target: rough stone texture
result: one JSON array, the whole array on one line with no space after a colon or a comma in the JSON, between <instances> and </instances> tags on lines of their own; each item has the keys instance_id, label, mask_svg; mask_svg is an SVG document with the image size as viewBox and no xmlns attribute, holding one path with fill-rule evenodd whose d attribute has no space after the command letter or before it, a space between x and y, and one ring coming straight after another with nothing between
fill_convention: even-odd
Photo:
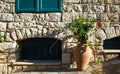
<instances>
[{"instance_id":1,"label":"rough stone texture","mask_svg":"<svg viewBox=\"0 0 120 74\"><path fill-rule=\"evenodd\" d=\"M0 74L7 74L7 64L0 64Z\"/></svg>"},{"instance_id":2,"label":"rough stone texture","mask_svg":"<svg viewBox=\"0 0 120 74\"><path fill-rule=\"evenodd\" d=\"M0 31L6 31L6 25L8 24L1 22L0 23Z\"/></svg>"},{"instance_id":3,"label":"rough stone texture","mask_svg":"<svg viewBox=\"0 0 120 74\"><path fill-rule=\"evenodd\" d=\"M72 12L73 10L72 4L68 3L64 3L63 6L63 11L66 12ZM77 10L77 7L76 8Z\"/></svg>"},{"instance_id":4,"label":"rough stone texture","mask_svg":"<svg viewBox=\"0 0 120 74\"><path fill-rule=\"evenodd\" d=\"M60 21L61 19L61 13L49 13L47 14L46 15L46 20L49 21Z\"/></svg>"},{"instance_id":5,"label":"rough stone texture","mask_svg":"<svg viewBox=\"0 0 120 74\"><path fill-rule=\"evenodd\" d=\"M22 29L23 27L23 23L21 22L11 22L7 24L8 28L9 28Z\"/></svg>"},{"instance_id":6,"label":"rough stone texture","mask_svg":"<svg viewBox=\"0 0 120 74\"><path fill-rule=\"evenodd\" d=\"M115 26L116 35L119 36L120 34L120 26L116 27Z\"/></svg>"},{"instance_id":7,"label":"rough stone texture","mask_svg":"<svg viewBox=\"0 0 120 74\"><path fill-rule=\"evenodd\" d=\"M65 64L69 64L71 59L70 57L72 56L68 53L63 53L62 56L62 63Z\"/></svg>"},{"instance_id":8,"label":"rough stone texture","mask_svg":"<svg viewBox=\"0 0 120 74\"><path fill-rule=\"evenodd\" d=\"M72 15L75 13L63 13L63 18L61 19L65 22L69 22L72 21L75 15Z\"/></svg>"},{"instance_id":9,"label":"rough stone texture","mask_svg":"<svg viewBox=\"0 0 120 74\"><path fill-rule=\"evenodd\" d=\"M35 66L23 66L22 69L24 71L30 71L37 70L37 67Z\"/></svg>"},{"instance_id":10,"label":"rough stone texture","mask_svg":"<svg viewBox=\"0 0 120 74\"><path fill-rule=\"evenodd\" d=\"M12 73L17 72L22 72L23 68L22 70L22 66L13 66L11 73L12 71Z\"/></svg>"},{"instance_id":11,"label":"rough stone texture","mask_svg":"<svg viewBox=\"0 0 120 74\"><path fill-rule=\"evenodd\" d=\"M15 0L3 0L9 3L11 3L15 2Z\"/></svg>"},{"instance_id":12,"label":"rough stone texture","mask_svg":"<svg viewBox=\"0 0 120 74\"><path fill-rule=\"evenodd\" d=\"M3 52L11 52L16 51L17 44L15 43L17 42L2 42L4 43L0 43L0 48L2 48L0 51Z\"/></svg>"},{"instance_id":13,"label":"rough stone texture","mask_svg":"<svg viewBox=\"0 0 120 74\"><path fill-rule=\"evenodd\" d=\"M104 13L105 10L105 6L101 5L102 6L98 5L100 6L97 5L94 5L94 9L96 13ZM108 8L108 10L109 10L109 9Z\"/></svg>"},{"instance_id":14,"label":"rough stone texture","mask_svg":"<svg viewBox=\"0 0 120 74\"><path fill-rule=\"evenodd\" d=\"M0 53L0 63L5 63L6 62L6 56L5 53ZM0 48L1 49L1 48ZM1 51L1 50L0 50Z\"/></svg>"},{"instance_id":15,"label":"rough stone texture","mask_svg":"<svg viewBox=\"0 0 120 74\"><path fill-rule=\"evenodd\" d=\"M106 39L106 35L104 31L102 30L101 30L97 32L96 37L102 39L100 40L105 40Z\"/></svg>"},{"instance_id":16,"label":"rough stone texture","mask_svg":"<svg viewBox=\"0 0 120 74\"><path fill-rule=\"evenodd\" d=\"M20 60L20 52L16 50L22 50L19 48L16 48L17 46L19 47L20 45L15 43L14 42L20 41L29 38L33 38L38 37L42 38L43 37L47 37L59 39L62 41L62 63L66 65L62 68L70 68L70 64L73 66L77 64L73 63L72 50L74 46L76 46L77 39L67 37L72 34L68 29L69 24L72 22L75 17L80 17L84 16L89 18L87 20L88 22L93 18L101 18L100 21L102 25L102 27L100 31L95 35L90 36L89 39L90 42L99 41L102 43L103 43L102 39L103 40L111 38L118 36L120 36L120 0L63 0L62 11L63 12L51 12L41 13L43 12L37 13L15 13L15 0L0 0L0 35L1 33L4 37L4 42L2 43L0 43L0 62L4 63L4 62L8 61L8 62L12 63L16 61L16 60ZM17 66L15 67L11 67L9 72L13 71L21 71L25 69L27 70L31 70L32 68L33 67L28 68L21 66ZM5 64L0 65L1 66L6 66L6 62ZM103 49L102 45L101 44L100 48ZM36 66L36 69L38 69L38 66ZM2 70L0 70L1 71L4 73L4 71ZM6 59L7 56L7 60Z\"/></svg>"},{"instance_id":17,"label":"rough stone texture","mask_svg":"<svg viewBox=\"0 0 120 74\"><path fill-rule=\"evenodd\" d=\"M105 3L110 4L111 4L113 0L105 0Z\"/></svg>"},{"instance_id":18,"label":"rough stone texture","mask_svg":"<svg viewBox=\"0 0 120 74\"><path fill-rule=\"evenodd\" d=\"M17 40L16 32L15 31L11 33L11 37L14 41Z\"/></svg>"},{"instance_id":19,"label":"rough stone texture","mask_svg":"<svg viewBox=\"0 0 120 74\"><path fill-rule=\"evenodd\" d=\"M12 63L16 62L17 57L16 56L15 58L16 54L8 54L7 61L7 62Z\"/></svg>"},{"instance_id":20,"label":"rough stone texture","mask_svg":"<svg viewBox=\"0 0 120 74\"><path fill-rule=\"evenodd\" d=\"M14 21L14 17L13 14L9 13L1 13L0 16L0 20L3 21Z\"/></svg>"},{"instance_id":21,"label":"rough stone texture","mask_svg":"<svg viewBox=\"0 0 120 74\"><path fill-rule=\"evenodd\" d=\"M5 38L4 40L7 41L12 41L14 40L10 37L10 33L6 33Z\"/></svg>"},{"instance_id":22,"label":"rough stone texture","mask_svg":"<svg viewBox=\"0 0 120 74\"><path fill-rule=\"evenodd\" d=\"M106 35L108 39L115 37L116 35L114 27L109 27L111 28L106 28L105 31L107 34Z\"/></svg>"},{"instance_id":23,"label":"rough stone texture","mask_svg":"<svg viewBox=\"0 0 120 74\"><path fill-rule=\"evenodd\" d=\"M23 20L21 21L28 22L32 21L33 17L33 14L31 13L22 13L20 16L20 18Z\"/></svg>"}]
</instances>

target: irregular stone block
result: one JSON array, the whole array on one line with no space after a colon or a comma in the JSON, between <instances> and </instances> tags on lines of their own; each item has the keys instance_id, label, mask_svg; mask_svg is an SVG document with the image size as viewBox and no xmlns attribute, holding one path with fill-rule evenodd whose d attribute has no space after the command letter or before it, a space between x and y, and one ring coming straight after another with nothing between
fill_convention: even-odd
<instances>
[{"instance_id":1,"label":"irregular stone block","mask_svg":"<svg viewBox=\"0 0 120 74\"><path fill-rule=\"evenodd\" d=\"M113 0L105 0L105 3L109 4L113 3Z\"/></svg>"},{"instance_id":2,"label":"irregular stone block","mask_svg":"<svg viewBox=\"0 0 120 74\"><path fill-rule=\"evenodd\" d=\"M114 5L115 4L119 4L120 2L120 0L113 0Z\"/></svg>"},{"instance_id":3,"label":"irregular stone block","mask_svg":"<svg viewBox=\"0 0 120 74\"><path fill-rule=\"evenodd\" d=\"M62 56L62 63L65 64L69 64L71 62L71 58L69 57L71 57L70 53L63 53Z\"/></svg>"},{"instance_id":4,"label":"irregular stone block","mask_svg":"<svg viewBox=\"0 0 120 74\"><path fill-rule=\"evenodd\" d=\"M4 0L9 3L14 3L16 1L14 0Z\"/></svg>"},{"instance_id":5,"label":"irregular stone block","mask_svg":"<svg viewBox=\"0 0 120 74\"><path fill-rule=\"evenodd\" d=\"M10 42L14 40L10 37L10 33L6 33L4 41L5 40L6 41L10 41Z\"/></svg>"},{"instance_id":6,"label":"irregular stone block","mask_svg":"<svg viewBox=\"0 0 120 74\"><path fill-rule=\"evenodd\" d=\"M116 35L119 36L120 36L120 26L116 26L118 27L115 27Z\"/></svg>"},{"instance_id":7,"label":"irregular stone block","mask_svg":"<svg viewBox=\"0 0 120 74\"><path fill-rule=\"evenodd\" d=\"M4 8L2 12L12 13L15 12L15 4L11 4L5 3L7 4L3 4L5 5Z\"/></svg>"},{"instance_id":8,"label":"irregular stone block","mask_svg":"<svg viewBox=\"0 0 120 74\"><path fill-rule=\"evenodd\" d=\"M78 12L82 12L83 10L81 5L80 4L77 4L73 5L73 7L74 11Z\"/></svg>"},{"instance_id":9,"label":"irregular stone block","mask_svg":"<svg viewBox=\"0 0 120 74\"><path fill-rule=\"evenodd\" d=\"M23 69L22 66L13 66L11 73L12 71L12 73L15 72L22 72Z\"/></svg>"},{"instance_id":10,"label":"irregular stone block","mask_svg":"<svg viewBox=\"0 0 120 74\"><path fill-rule=\"evenodd\" d=\"M88 11L90 7L88 4L83 4L82 7L82 11L84 12L88 12Z\"/></svg>"},{"instance_id":11,"label":"irregular stone block","mask_svg":"<svg viewBox=\"0 0 120 74\"><path fill-rule=\"evenodd\" d=\"M4 11L5 3L4 5L2 1L0 1L0 12L3 12Z\"/></svg>"},{"instance_id":12,"label":"irregular stone block","mask_svg":"<svg viewBox=\"0 0 120 74\"><path fill-rule=\"evenodd\" d=\"M62 67L60 66L56 66L52 65L54 66L46 66L46 69L52 70L55 69L60 69Z\"/></svg>"},{"instance_id":13,"label":"irregular stone block","mask_svg":"<svg viewBox=\"0 0 120 74\"><path fill-rule=\"evenodd\" d=\"M14 21L14 17L13 14L9 13L1 13L0 16L0 20L3 21Z\"/></svg>"},{"instance_id":14,"label":"irregular stone block","mask_svg":"<svg viewBox=\"0 0 120 74\"><path fill-rule=\"evenodd\" d=\"M63 11L66 12L72 12L73 10L72 4L66 3L64 3L63 6Z\"/></svg>"},{"instance_id":15,"label":"irregular stone block","mask_svg":"<svg viewBox=\"0 0 120 74\"><path fill-rule=\"evenodd\" d=\"M13 63L16 62L17 58L16 59L16 54L8 54L8 56L7 60L9 63Z\"/></svg>"},{"instance_id":16,"label":"irregular stone block","mask_svg":"<svg viewBox=\"0 0 120 74\"><path fill-rule=\"evenodd\" d=\"M100 14L101 21L104 22L109 20L109 18L107 14Z\"/></svg>"},{"instance_id":17,"label":"irregular stone block","mask_svg":"<svg viewBox=\"0 0 120 74\"><path fill-rule=\"evenodd\" d=\"M31 38L31 33L30 28L26 28L25 30L26 34L27 37L25 38Z\"/></svg>"},{"instance_id":18,"label":"irregular stone block","mask_svg":"<svg viewBox=\"0 0 120 74\"><path fill-rule=\"evenodd\" d=\"M96 33L96 37L100 39L101 40L105 40L106 39L106 35L104 31L102 30L101 30Z\"/></svg>"},{"instance_id":19,"label":"irregular stone block","mask_svg":"<svg viewBox=\"0 0 120 74\"><path fill-rule=\"evenodd\" d=\"M96 16L96 14L87 14L87 20L90 21L94 18L98 18Z\"/></svg>"},{"instance_id":20,"label":"irregular stone block","mask_svg":"<svg viewBox=\"0 0 120 74\"><path fill-rule=\"evenodd\" d=\"M6 55L4 53L0 53L0 63L5 63L6 61ZM1 52L1 47L0 50Z\"/></svg>"},{"instance_id":21,"label":"irregular stone block","mask_svg":"<svg viewBox=\"0 0 120 74\"><path fill-rule=\"evenodd\" d=\"M116 37L116 35L114 27L108 27L110 28L105 28L106 35L107 39L109 39L115 37Z\"/></svg>"},{"instance_id":22,"label":"irregular stone block","mask_svg":"<svg viewBox=\"0 0 120 74\"><path fill-rule=\"evenodd\" d=\"M3 74L7 74L7 64L0 64L0 73Z\"/></svg>"},{"instance_id":23,"label":"irregular stone block","mask_svg":"<svg viewBox=\"0 0 120 74\"><path fill-rule=\"evenodd\" d=\"M35 66L23 66L22 69L23 67L23 71L33 71L37 70L37 67Z\"/></svg>"},{"instance_id":24,"label":"irregular stone block","mask_svg":"<svg viewBox=\"0 0 120 74\"><path fill-rule=\"evenodd\" d=\"M63 13L62 21L65 22L71 22L72 21L74 17L74 13Z\"/></svg>"},{"instance_id":25,"label":"irregular stone block","mask_svg":"<svg viewBox=\"0 0 120 74\"><path fill-rule=\"evenodd\" d=\"M45 21L45 14L34 14L33 16L33 20L36 21L41 21L39 22Z\"/></svg>"},{"instance_id":26,"label":"irregular stone block","mask_svg":"<svg viewBox=\"0 0 120 74\"><path fill-rule=\"evenodd\" d=\"M33 18L33 14L31 13L22 13L20 16L21 20L27 22L31 22Z\"/></svg>"},{"instance_id":27,"label":"irregular stone block","mask_svg":"<svg viewBox=\"0 0 120 74\"><path fill-rule=\"evenodd\" d=\"M14 41L17 40L17 36L15 31L14 30L11 34L10 32L11 37Z\"/></svg>"},{"instance_id":28,"label":"irregular stone block","mask_svg":"<svg viewBox=\"0 0 120 74\"><path fill-rule=\"evenodd\" d=\"M23 37L23 38L27 38L26 29L27 28L23 28L22 30L21 28L21 33Z\"/></svg>"},{"instance_id":29,"label":"irregular stone block","mask_svg":"<svg viewBox=\"0 0 120 74\"><path fill-rule=\"evenodd\" d=\"M12 16L14 16L14 20L15 22L13 23L17 23L22 21L22 19L20 17L20 13L15 14ZM14 8L14 10L15 10L15 9Z\"/></svg>"},{"instance_id":30,"label":"irregular stone block","mask_svg":"<svg viewBox=\"0 0 120 74\"><path fill-rule=\"evenodd\" d=\"M45 70L46 68L46 66L37 66L37 70L39 71L40 70Z\"/></svg>"},{"instance_id":31,"label":"irregular stone block","mask_svg":"<svg viewBox=\"0 0 120 74\"><path fill-rule=\"evenodd\" d=\"M38 29L36 28L31 28L30 31L31 29L32 36L33 38L38 36Z\"/></svg>"},{"instance_id":32,"label":"irregular stone block","mask_svg":"<svg viewBox=\"0 0 120 74\"><path fill-rule=\"evenodd\" d=\"M105 6L101 5L100 5L94 5L94 9L96 13L104 13L105 9L106 11Z\"/></svg>"},{"instance_id":33,"label":"irregular stone block","mask_svg":"<svg viewBox=\"0 0 120 74\"><path fill-rule=\"evenodd\" d=\"M16 30L16 35L18 40L23 39L23 38L22 34L20 30Z\"/></svg>"},{"instance_id":34,"label":"irregular stone block","mask_svg":"<svg viewBox=\"0 0 120 74\"><path fill-rule=\"evenodd\" d=\"M67 2L71 3L75 0L63 0L63 2Z\"/></svg>"},{"instance_id":35,"label":"irregular stone block","mask_svg":"<svg viewBox=\"0 0 120 74\"><path fill-rule=\"evenodd\" d=\"M9 23L8 24L8 28L9 28L22 29L23 27L23 22L11 22Z\"/></svg>"},{"instance_id":36,"label":"irregular stone block","mask_svg":"<svg viewBox=\"0 0 120 74\"><path fill-rule=\"evenodd\" d=\"M0 50L3 52L11 52L16 51L17 43L15 42L2 42L1 44L0 42L0 47L4 50Z\"/></svg>"},{"instance_id":37,"label":"irregular stone block","mask_svg":"<svg viewBox=\"0 0 120 74\"><path fill-rule=\"evenodd\" d=\"M0 31L6 31L6 29L7 23L0 22Z\"/></svg>"},{"instance_id":38,"label":"irregular stone block","mask_svg":"<svg viewBox=\"0 0 120 74\"><path fill-rule=\"evenodd\" d=\"M118 5L111 5L111 11L114 12L120 13L120 6Z\"/></svg>"},{"instance_id":39,"label":"irregular stone block","mask_svg":"<svg viewBox=\"0 0 120 74\"><path fill-rule=\"evenodd\" d=\"M61 21L61 13L47 13L46 16L45 20L50 21Z\"/></svg>"}]
</instances>

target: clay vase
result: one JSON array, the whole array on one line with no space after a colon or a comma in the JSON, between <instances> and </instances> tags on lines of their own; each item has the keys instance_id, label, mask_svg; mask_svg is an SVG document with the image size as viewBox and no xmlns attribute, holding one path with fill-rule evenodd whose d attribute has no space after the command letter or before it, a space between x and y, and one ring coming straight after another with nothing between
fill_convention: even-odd
<instances>
[{"instance_id":1,"label":"clay vase","mask_svg":"<svg viewBox=\"0 0 120 74\"><path fill-rule=\"evenodd\" d=\"M92 56L92 52L91 48L87 45L82 45L78 44L73 50L73 54L77 65L77 70L86 70L90 61L90 60Z\"/></svg>"}]
</instances>

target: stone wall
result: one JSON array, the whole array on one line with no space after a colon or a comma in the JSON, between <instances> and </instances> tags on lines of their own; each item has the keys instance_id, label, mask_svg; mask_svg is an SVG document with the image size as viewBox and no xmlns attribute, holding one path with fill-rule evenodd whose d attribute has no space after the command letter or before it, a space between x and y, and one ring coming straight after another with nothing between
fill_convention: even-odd
<instances>
[{"instance_id":1,"label":"stone wall","mask_svg":"<svg viewBox=\"0 0 120 74\"><path fill-rule=\"evenodd\" d=\"M11 72L13 70L12 67L9 67L11 63L16 62L17 58L18 60L19 51L17 51L16 46L18 46L18 43L17 45L16 40L21 40L33 37L50 37L59 39L63 41L62 50L63 54L62 55L62 61L63 67L69 67L69 65L72 69L74 66L72 55L72 47L76 44L76 40L72 38L67 38L67 36L71 35L71 33L68 29L67 26L68 28L69 23L71 23L74 18L77 17L85 16L89 18L86 20L90 21L93 18L101 18L101 22L102 26L101 30L97 33L96 37L92 37L91 36L90 41L92 41L95 39L100 42L101 42L101 45L102 45L102 40L112 38L118 36L120 36L120 1L118 0L63 0L62 11L63 12L58 12L38 13L16 13L15 10L15 0L0 0L0 32L4 37L4 42L0 43L0 70L3 74L9 72L7 71ZM102 46L101 46L100 47L102 50ZM99 39L96 38L100 37L99 38ZM18 70L22 68L17 69Z\"/></svg>"}]
</instances>

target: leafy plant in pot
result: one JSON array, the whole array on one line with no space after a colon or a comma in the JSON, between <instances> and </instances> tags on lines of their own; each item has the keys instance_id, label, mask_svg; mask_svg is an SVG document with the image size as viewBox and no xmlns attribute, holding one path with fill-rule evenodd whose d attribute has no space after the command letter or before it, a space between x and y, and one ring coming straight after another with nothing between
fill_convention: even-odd
<instances>
[{"instance_id":1,"label":"leafy plant in pot","mask_svg":"<svg viewBox=\"0 0 120 74\"><path fill-rule=\"evenodd\" d=\"M73 50L73 54L77 65L77 69L80 70L86 70L89 63L90 59L92 55L92 51L90 47L89 48L89 44L88 40L89 36L88 33L94 28L96 23L97 23L97 19L93 18L90 22L87 22L87 19L84 17L80 18L75 18L71 24L70 23L69 29L73 32L73 36L78 40L78 44L77 45Z\"/></svg>"}]
</instances>

